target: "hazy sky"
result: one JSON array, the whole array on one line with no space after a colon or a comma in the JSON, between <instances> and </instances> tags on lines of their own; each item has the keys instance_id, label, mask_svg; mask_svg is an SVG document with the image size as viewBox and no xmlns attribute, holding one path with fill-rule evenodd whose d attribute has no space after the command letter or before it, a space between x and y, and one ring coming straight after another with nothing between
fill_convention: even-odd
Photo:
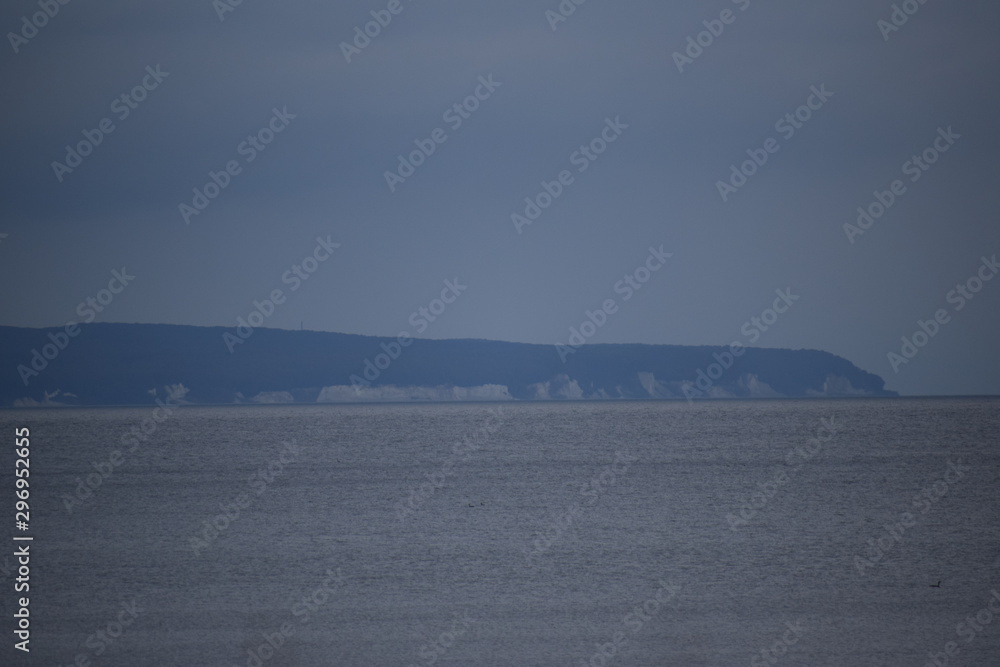
<instances>
[{"instance_id":1,"label":"hazy sky","mask_svg":"<svg viewBox=\"0 0 1000 667\"><path fill-rule=\"evenodd\" d=\"M893 2L589 0L557 22L558 0L269 2L69 2L50 18L38 14L38 2L15 0L0 9L4 120L0 233L0 325L51 326L80 318L76 305L98 294L123 267L136 278L101 311L98 321L232 326L277 288L285 297L265 325L377 335L417 334L409 318L455 280L468 288L420 335L433 338L468 337L555 344L609 298L619 307L590 341L728 345L826 349L886 378L888 387L906 393L999 393L1000 280L985 282L970 301L952 289L996 272L981 262L999 252L997 3L902 2L915 14L893 14ZM936 335L895 373L888 356L940 309ZM630 299L618 281L639 270L659 247L672 255ZM766 330L743 328L788 288L799 299ZM317 249L317 237L340 246L304 280L287 273ZM844 231L877 197L895 202L861 234ZM544 188L562 193L530 224L512 222ZM408 177L386 178L418 143L435 149ZM182 213L212 178L229 183L196 215ZM720 193L719 183L753 155L744 184ZM908 162L926 151L933 164ZM85 157L66 156L81 141Z\"/></svg>"}]
</instances>

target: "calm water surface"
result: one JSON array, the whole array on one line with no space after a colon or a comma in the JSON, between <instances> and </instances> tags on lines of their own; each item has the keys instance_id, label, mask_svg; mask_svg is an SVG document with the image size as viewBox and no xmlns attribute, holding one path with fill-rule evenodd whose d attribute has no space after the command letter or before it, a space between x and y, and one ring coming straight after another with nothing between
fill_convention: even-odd
<instances>
[{"instance_id":1,"label":"calm water surface","mask_svg":"<svg viewBox=\"0 0 1000 667\"><path fill-rule=\"evenodd\" d=\"M485 404L182 408L160 423L149 421L154 408L1 412L8 440L0 477L13 514L13 427L31 428L31 649L30 659L13 649L13 546L2 557L4 630L0 661L8 664L91 665L347 666L416 665L678 665L920 665L955 642L951 665L1000 665L1000 615L987 611L993 590L1000 591L1000 401L983 399L674 403Z\"/></svg>"}]
</instances>

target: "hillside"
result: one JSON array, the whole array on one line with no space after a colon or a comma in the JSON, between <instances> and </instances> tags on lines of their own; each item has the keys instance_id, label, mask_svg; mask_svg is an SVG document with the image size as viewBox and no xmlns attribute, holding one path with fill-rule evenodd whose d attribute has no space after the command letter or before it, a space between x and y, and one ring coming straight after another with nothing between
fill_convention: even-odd
<instances>
[{"instance_id":1,"label":"hillside","mask_svg":"<svg viewBox=\"0 0 1000 667\"><path fill-rule=\"evenodd\" d=\"M475 340L413 340L402 346L395 339L322 332L257 329L230 352L222 336L233 329L168 325L122 324L81 325L78 335L69 339L61 330L0 327L0 348L4 349L5 371L0 381L0 406L51 404L115 405L151 403L154 389L183 385L186 401L194 403L335 402L413 400L514 400L852 396L888 396L882 377L860 370L846 359L822 351L749 348L736 357L725 347L621 344L585 345L562 360L554 346Z\"/></svg>"}]
</instances>

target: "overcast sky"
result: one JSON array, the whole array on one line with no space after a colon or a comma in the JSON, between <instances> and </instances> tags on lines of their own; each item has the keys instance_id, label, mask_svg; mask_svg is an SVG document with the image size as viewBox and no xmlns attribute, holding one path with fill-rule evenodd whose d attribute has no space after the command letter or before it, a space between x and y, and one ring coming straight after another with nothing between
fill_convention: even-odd
<instances>
[{"instance_id":1,"label":"overcast sky","mask_svg":"<svg viewBox=\"0 0 1000 667\"><path fill-rule=\"evenodd\" d=\"M247 0L226 12L220 2L71 2L30 28L37 2L10 0L0 9L4 120L0 233L0 324L39 327L80 320L76 305L100 292L123 266L136 278L100 313L98 321L233 326L276 288L285 296L265 325L375 335L417 334L409 317L455 279L468 288L420 335L432 338L476 338L555 344L609 298L619 307L589 342L753 345L828 350L886 378L888 387L907 394L999 393L1000 280L988 281L971 300L949 292L978 274L993 276L981 260L998 254L998 6L988 1L928 2L894 28L892 2L590 0L563 18L557 0L269 2ZM943 323L912 359L894 369L888 356L939 310ZM661 248L672 255L629 300L614 286ZM341 246L297 287L286 272L315 252L318 237ZM743 325L772 305L780 288L800 297L764 331ZM531 224L511 220L543 191L543 180L558 196ZM877 197L896 199L866 230L845 230ZM210 172L227 185L196 215L194 190L211 182ZM435 150L410 174L398 161L419 146ZM745 184L731 173L753 155L765 164L745 166ZM929 148L935 164L905 164ZM90 154L67 162L67 145Z\"/></svg>"}]
</instances>

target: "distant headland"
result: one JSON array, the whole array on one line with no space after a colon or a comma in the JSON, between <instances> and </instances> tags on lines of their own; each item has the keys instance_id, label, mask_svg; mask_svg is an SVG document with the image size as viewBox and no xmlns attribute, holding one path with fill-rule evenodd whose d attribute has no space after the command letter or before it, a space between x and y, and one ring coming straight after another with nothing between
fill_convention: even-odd
<instances>
[{"instance_id":1,"label":"distant headland","mask_svg":"<svg viewBox=\"0 0 1000 667\"><path fill-rule=\"evenodd\" d=\"M705 346L618 344L581 345L572 355L558 355L554 346L466 339L432 340L374 337L336 333L259 329L235 345L226 336L239 335L233 329L171 325L97 323L77 326L72 336L62 328L0 327L0 342L6 361L0 384L1 407L135 405L150 404L160 388L182 388L183 402L196 404L269 403L345 403L415 401L499 401L568 400L859 397L894 396L880 376L861 370L846 359L823 351Z\"/></svg>"}]
</instances>

